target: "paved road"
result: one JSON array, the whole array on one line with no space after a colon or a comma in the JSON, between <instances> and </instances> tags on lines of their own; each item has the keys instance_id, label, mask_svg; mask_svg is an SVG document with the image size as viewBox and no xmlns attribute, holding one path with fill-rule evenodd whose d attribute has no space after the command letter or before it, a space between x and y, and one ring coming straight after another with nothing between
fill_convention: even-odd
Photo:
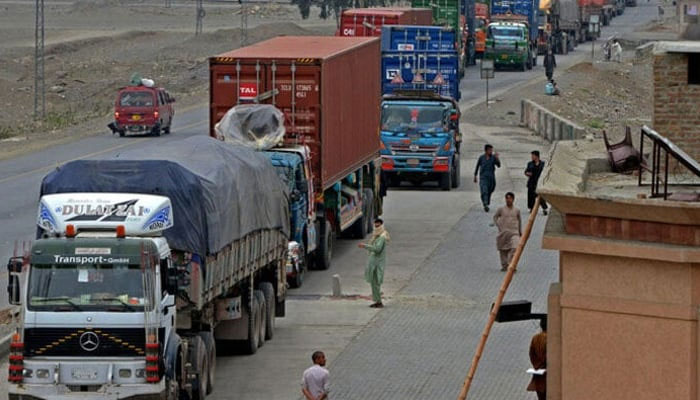
<instances>
[{"instance_id":1,"label":"paved road","mask_svg":"<svg viewBox=\"0 0 700 400\"><path fill-rule=\"evenodd\" d=\"M388 197L385 216L393 237L384 291L393 306L379 312L367 308L367 299L360 297L333 300L323 295L330 293L332 274L341 274L345 294L366 296L370 291L361 278L365 255L357 250L353 241L339 241L332 270L310 273L302 289L294 291L288 307L290 317L279 320L277 336L254 356L220 357L217 373L217 389L212 398L229 398L232 392L240 399L291 399L298 394L298 374L309 363L308 356L313 349L322 348L327 351L339 399L365 398L358 393L374 393L383 398L404 398L405 393L419 393L432 385L430 378L451 395L463 377L474 340L472 333L483 324L484 311L501 276L495 270L492 231L483 231L488 216L477 210L469 211L478 201L477 187L468 180L473 161L485 139L507 149L499 178L499 196L508 188L522 189L522 167L530 147L545 145L518 130L491 131L469 126L470 135L463 157L463 185L458 191L446 192L405 188L391 191ZM177 115L172 135L155 138L119 138L106 133L0 162L0 183L3 187L0 209L0 261L12 255L14 240L29 241L33 236L39 185L42 177L52 168L74 158L107 157L132 146L149 147L166 140L179 140L195 134L206 134L207 112L203 106ZM524 286L512 293L535 301L536 307L543 307L544 285L552 279L554 260L549 256L536 261L534 252L539 245L535 239L526 255L526 267L521 273ZM512 394L521 390L523 355L503 354L484 359L484 375L496 377L515 376L512 386L504 387L503 393ZM603 36L630 31L636 24L655 18L656 9L654 5L630 8L603 31ZM527 72L498 72L491 84L493 96L500 96L515 85L544 77L542 66ZM470 68L462 85L464 107L482 100L484 83L477 79L478 68ZM493 342L508 349L521 348L523 337L534 332L531 326L513 330ZM557 58L559 66L567 66L590 55L588 42L569 55ZM404 363L409 374L385 371L389 361ZM486 384L479 375L476 384L484 398L495 398ZM438 340L453 344L458 351L448 352L445 347L425 346ZM6 284L6 272L0 270L0 288ZM1 295L0 305L6 305L6 297ZM409 355L419 348L415 357Z\"/></svg>"}]
</instances>

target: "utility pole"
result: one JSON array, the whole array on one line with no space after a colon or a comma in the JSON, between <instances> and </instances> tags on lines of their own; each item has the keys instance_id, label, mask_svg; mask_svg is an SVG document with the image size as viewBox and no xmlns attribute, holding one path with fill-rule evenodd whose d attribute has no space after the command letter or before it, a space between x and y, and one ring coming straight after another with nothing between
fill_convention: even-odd
<instances>
[{"instance_id":1,"label":"utility pole","mask_svg":"<svg viewBox=\"0 0 700 400\"><path fill-rule=\"evenodd\" d=\"M195 35L198 35L202 33L203 17L204 19L205 13L202 0L196 0L196 22Z\"/></svg>"},{"instance_id":2,"label":"utility pole","mask_svg":"<svg viewBox=\"0 0 700 400\"><path fill-rule=\"evenodd\" d=\"M34 101L34 119L36 120L45 118L46 111L45 90L44 65L44 0L35 0L35 46Z\"/></svg>"},{"instance_id":3,"label":"utility pole","mask_svg":"<svg viewBox=\"0 0 700 400\"><path fill-rule=\"evenodd\" d=\"M242 0L238 0L241 5L241 24L240 31L241 29L240 40L240 46L243 47L247 45L248 39L248 18L249 8L247 2Z\"/></svg>"}]
</instances>

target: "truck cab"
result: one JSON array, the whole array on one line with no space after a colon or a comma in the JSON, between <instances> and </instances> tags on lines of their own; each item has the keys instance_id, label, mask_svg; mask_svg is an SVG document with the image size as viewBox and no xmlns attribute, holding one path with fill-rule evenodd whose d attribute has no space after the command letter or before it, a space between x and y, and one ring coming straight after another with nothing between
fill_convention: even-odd
<instances>
[{"instance_id":1,"label":"truck cab","mask_svg":"<svg viewBox=\"0 0 700 400\"><path fill-rule=\"evenodd\" d=\"M305 273L311 260L310 255L317 249L317 229L315 225L314 194L313 176L311 170L311 155L310 150L307 146L295 145L284 147L276 147L263 152L276 169L283 182L287 185L290 195L289 203L290 215L290 250L288 255L289 259L287 263L287 281L291 287L297 288L302 285Z\"/></svg>"},{"instance_id":2,"label":"truck cab","mask_svg":"<svg viewBox=\"0 0 700 400\"><path fill-rule=\"evenodd\" d=\"M457 102L451 98L440 96L430 91L406 91L384 96L381 107L381 146L382 168L390 184L396 185L405 179L417 184L425 180L437 180L442 190L448 190L458 187L460 182L460 167L459 150L462 138L459 129L460 112Z\"/></svg>"},{"instance_id":3,"label":"truck cab","mask_svg":"<svg viewBox=\"0 0 700 400\"><path fill-rule=\"evenodd\" d=\"M485 58L493 60L496 67L514 67L524 71L533 67L536 63L536 59L537 53L531 42L528 25L523 22L496 21L489 24L487 30L486 49Z\"/></svg>"}]
</instances>

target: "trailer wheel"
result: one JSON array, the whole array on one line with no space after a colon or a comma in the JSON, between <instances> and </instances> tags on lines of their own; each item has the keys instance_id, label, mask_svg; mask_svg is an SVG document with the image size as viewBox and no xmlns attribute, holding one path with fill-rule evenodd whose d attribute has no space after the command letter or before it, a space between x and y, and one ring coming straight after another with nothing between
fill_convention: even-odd
<instances>
[{"instance_id":1,"label":"trailer wheel","mask_svg":"<svg viewBox=\"0 0 700 400\"><path fill-rule=\"evenodd\" d=\"M126 133L125 130L120 130L119 132L119 136L121 137L125 137Z\"/></svg>"},{"instance_id":2,"label":"trailer wheel","mask_svg":"<svg viewBox=\"0 0 700 400\"><path fill-rule=\"evenodd\" d=\"M259 346L259 324L260 320L259 315L259 308L257 296L253 296L252 303L249 307L248 312L248 336L245 342L245 349L246 353L251 355L256 353Z\"/></svg>"},{"instance_id":3,"label":"trailer wheel","mask_svg":"<svg viewBox=\"0 0 700 400\"><path fill-rule=\"evenodd\" d=\"M460 186L461 178L461 174L460 159L459 154L455 154L455 156L453 162L452 180L451 185L452 183L452 188L457 188Z\"/></svg>"},{"instance_id":4,"label":"trailer wheel","mask_svg":"<svg viewBox=\"0 0 700 400\"><path fill-rule=\"evenodd\" d=\"M265 303L266 307L266 317L264 322L266 327L265 332L265 340L270 340L274 337L276 307L275 294L273 286L270 282L260 282L260 289L264 296Z\"/></svg>"},{"instance_id":5,"label":"trailer wheel","mask_svg":"<svg viewBox=\"0 0 700 400\"><path fill-rule=\"evenodd\" d=\"M207 350L203 340L198 335L191 338L190 344L193 348L190 352L190 362L195 371L199 371L193 381L191 390L192 396L192 400L200 400L205 399L208 382L208 374L209 374Z\"/></svg>"},{"instance_id":6,"label":"trailer wheel","mask_svg":"<svg viewBox=\"0 0 700 400\"><path fill-rule=\"evenodd\" d=\"M267 307L265 301L265 296L261 290L255 290L254 294L257 299L258 307L258 318L259 320L257 333L259 337L258 342L259 347L263 347L265 343L266 333L266 320L267 316L266 315Z\"/></svg>"},{"instance_id":7,"label":"trailer wheel","mask_svg":"<svg viewBox=\"0 0 700 400\"><path fill-rule=\"evenodd\" d=\"M441 174L440 179L440 188L445 191L449 191L451 188L452 184L451 180L452 176L452 172L449 172Z\"/></svg>"},{"instance_id":8,"label":"trailer wheel","mask_svg":"<svg viewBox=\"0 0 700 400\"><path fill-rule=\"evenodd\" d=\"M208 374L207 379L206 394L209 394L213 392L214 384L215 380L216 362L217 351L216 348L216 343L213 334L210 332L200 332L199 335L203 341L205 345L206 350L208 357Z\"/></svg>"},{"instance_id":9,"label":"trailer wheel","mask_svg":"<svg viewBox=\"0 0 700 400\"><path fill-rule=\"evenodd\" d=\"M318 247L316 251L316 255L315 264L316 268L322 270L326 270L330 268L332 255L334 234L330 223L325 219L325 228L320 239L321 239Z\"/></svg>"},{"instance_id":10,"label":"trailer wheel","mask_svg":"<svg viewBox=\"0 0 700 400\"><path fill-rule=\"evenodd\" d=\"M370 234L373 230L374 213L375 209L374 198L374 193L372 189L364 189L363 191L367 203L366 224L365 230L366 234Z\"/></svg>"}]
</instances>

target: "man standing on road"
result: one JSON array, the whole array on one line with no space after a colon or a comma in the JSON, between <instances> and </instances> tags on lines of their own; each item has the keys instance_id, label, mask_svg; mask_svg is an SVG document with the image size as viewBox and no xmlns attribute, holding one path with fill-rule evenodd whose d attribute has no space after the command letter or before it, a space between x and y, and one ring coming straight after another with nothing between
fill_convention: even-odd
<instances>
[{"instance_id":1,"label":"man standing on road","mask_svg":"<svg viewBox=\"0 0 700 400\"><path fill-rule=\"evenodd\" d=\"M537 395L538 400L546 400L546 336L547 322L546 318L540 319L541 332L533 336L530 347L529 354L532 365L534 370L545 370L544 374L533 374L532 379L527 388L527 391L535 391Z\"/></svg>"},{"instance_id":2,"label":"man standing on road","mask_svg":"<svg viewBox=\"0 0 700 400\"><path fill-rule=\"evenodd\" d=\"M328 370L324 368L326 363L325 353L316 350L312 355L313 366L305 370L303 374L302 385L302 392L306 400L327 400L329 391L329 374Z\"/></svg>"},{"instance_id":3,"label":"man standing on road","mask_svg":"<svg viewBox=\"0 0 700 400\"><path fill-rule=\"evenodd\" d=\"M534 206L537 195L536 193L538 182L545 165L544 161L540 160L540 152L536 150L531 152L532 161L528 162L524 175L528 176L527 186L528 190L528 210L531 212ZM547 203L541 197L540 204L543 210L544 215L546 216L548 207Z\"/></svg>"},{"instance_id":4,"label":"man standing on road","mask_svg":"<svg viewBox=\"0 0 700 400\"><path fill-rule=\"evenodd\" d=\"M545 55L543 64L545 69L545 73L548 81L552 81L554 68L556 67L556 60L550 45L548 46L547 51Z\"/></svg>"},{"instance_id":5,"label":"man standing on road","mask_svg":"<svg viewBox=\"0 0 700 400\"><path fill-rule=\"evenodd\" d=\"M515 196L512 192L508 192L505 196L506 206L499 208L495 214L493 220L499 231L497 238L497 249L499 250L501 266L501 271L506 271L509 265L512 260L521 235L521 217L519 209L513 205Z\"/></svg>"},{"instance_id":6,"label":"man standing on road","mask_svg":"<svg viewBox=\"0 0 700 400\"><path fill-rule=\"evenodd\" d=\"M374 220L374 230L371 239L369 243L359 243L358 247L366 249L369 253L369 261L365 269L365 279L371 285L373 304L369 307L376 308L383 308L381 296L381 286L384 276L386 244L390 239L388 232L385 230L382 219L378 218Z\"/></svg>"},{"instance_id":7,"label":"man standing on road","mask_svg":"<svg viewBox=\"0 0 700 400\"><path fill-rule=\"evenodd\" d=\"M495 189L496 183L495 172L495 168L501 166L498 153L493 153L493 146L487 143L484 148L485 153L478 158L474 174L474 183L477 183L477 174L478 176L482 203L485 211L488 212L489 210L491 196Z\"/></svg>"}]
</instances>

